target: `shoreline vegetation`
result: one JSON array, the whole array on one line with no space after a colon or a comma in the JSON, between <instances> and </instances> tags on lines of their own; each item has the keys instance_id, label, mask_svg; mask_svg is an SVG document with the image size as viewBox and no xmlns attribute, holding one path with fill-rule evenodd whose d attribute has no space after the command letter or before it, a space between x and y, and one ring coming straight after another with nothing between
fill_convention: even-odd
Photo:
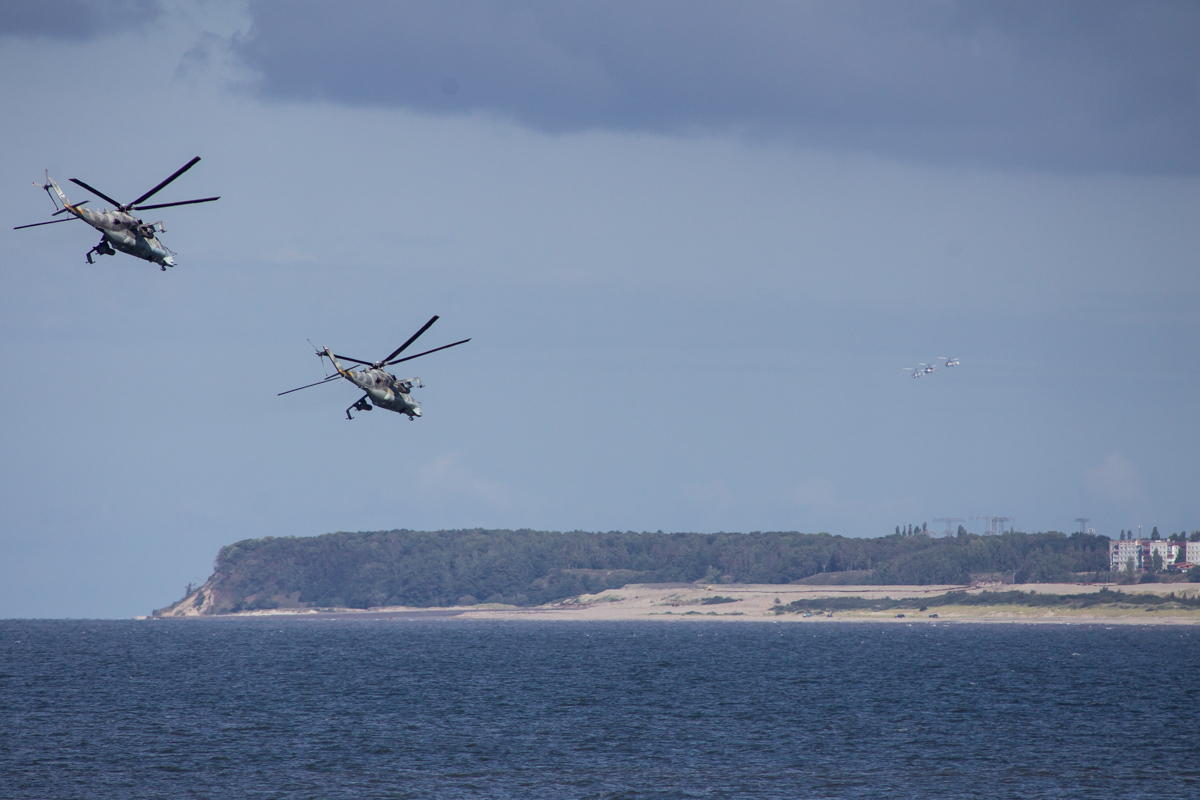
<instances>
[{"instance_id":1,"label":"shoreline vegetation","mask_svg":"<svg viewBox=\"0 0 1200 800\"><path fill-rule=\"evenodd\" d=\"M1118 607L1136 607L1148 610L1200 610L1200 588L1191 593L1170 591L1168 595L1145 593L1127 593L1101 585L1098 591L1072 594L1056 594L1017 590L968 592L964 590L951 590L940 596L923 599L918 611L946 606L980 607L1001 606L1022 606L1034 608L1087 609L1110 605ZM912 598L893 599L889 598L838 597L834 598L809 598L796 600L786 605L778 604L772 610L779 613L825 610L847 611L852 610L870 610L879 611L912 607Z\"/></svg>"},{"instance_id":2,"label":"shoreline vegetation","mask_svg":"<svg viewBox=\"0 0 1200 800\"><path fill-rule=\"evenodd\" d=\"M154 613L155 617L216 617L291 614L420 614L456 617L653 618L791 619L832 618L988 617L1003 609L1009 617L1135 614L1200 619L1200 584L1176 582L1183 576L1151 576L1145 584L1107 572L1108 537L1085 534L1015 533L983 537L967 534L944 538L896 535L870 539L788 532L735 534L476 531L334 533L313 537L271 537L241 541L220 549L213 574L201 587L188 586L183 599ZM1118 576L1130 584L1113 591Z\"/></svg>"},{"instance_id":3,"label":"shoreline vegetation","mask_svg":"<svg viewBox=\"0 0 1200 800\"><path fill-rule=\"evenodd\" d=\"M851 622L928 623L1200 624L1200 584L1149 584L1115 589L1106 585L1034 585L974 588L959 586L830 587L759 585L698 586L694 585L630 584L625 587L532 608L493 603L444 608L384 607L360 609L330 607L256 610L214 615L163 615L159 618L208 620L279 619L390 621L434 620L563 621L720 621L725 622L834 623Z\"/></svg>"}]
</instances>

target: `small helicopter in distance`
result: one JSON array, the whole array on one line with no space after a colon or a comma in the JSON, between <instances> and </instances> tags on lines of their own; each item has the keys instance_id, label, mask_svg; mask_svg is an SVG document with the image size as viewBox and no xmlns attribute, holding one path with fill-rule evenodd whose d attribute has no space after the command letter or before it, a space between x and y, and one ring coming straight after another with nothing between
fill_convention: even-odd
<instances>
[{"instance_id":1,"label":"small helicopter in distance","mask_svg":"<svg viewBox=\"0 0 1200 800\"><path fill-rule=\"evenodd\" d=\"M939 360L942 360L946 362L944 366L949 367L954 367L960 365L960 361L955 358L939 357Z\"/></svg>"},{"instance_id":2,"label":"small helicopter in distance","mask_svg":"<svg viewBox=\"0 0 1200 800\"><path fill-rule=\"evenodd\" d=\"M937 371L938 367L924 362L918 362L918 366L914 368L905 367L901 369L911 372L910 377L917 378L932 374Z\"/></svg>"},{"instance_id":3,"label":"small helicopter in distance","mask_svg":"<svg viewBox=\"0 0 1200 800\"><path fill-rule=\"evenodd\" d=\"M155 233L167 231L162 222L145 223L128 212L135 210L144 210L217 201L220 197L211 197L193 200L147 205L139 205L161 190L201 160L198 155L152 189L130 203L124 204L118 202L80 180L73 178L69 180L111 204L115 209L98 211L82 207L89 201L71 204L57 183L46 173L46 183L41 186L51 198L57 210L51 216L69 212L72 216L63 219L18 226L13 230L70 221L76 218L81 219L102 233L102 240L86 254L87 263L94 264L91 254L114 255L116 250L158 264L161 270L175 266L172 252L157 240Z\"/></svg>"},{"instance_id":4,"label":"small helicopter in distance","mask_svg":"<svg viewBox=\"0 0 1200 800\"><path fill-rule=\"evenodd\" d=\"M317 355L323 359L328 357L337 372L321 381L279 393L279 396L344 378L366 393L346 410L347 418L353 420L352 410L369 411L377 407L407 415L411 421L421 415L420 404L409 395L413 388L424 388L420 378L399 379L385 371L384 367L418 358L425 355L469 342L470 338L402 358L396 358L440 318L436 314L403 344L385 358L375 362L368 362L332 353L328 347L317 350ZM364 369L344 369L337 359L364 366Z\"/></svg>"}]
</instances>

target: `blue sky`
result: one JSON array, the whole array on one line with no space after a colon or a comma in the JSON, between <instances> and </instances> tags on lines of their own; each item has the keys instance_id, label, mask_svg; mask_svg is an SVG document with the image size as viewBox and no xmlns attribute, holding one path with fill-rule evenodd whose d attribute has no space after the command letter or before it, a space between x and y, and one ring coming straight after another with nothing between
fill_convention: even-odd
<instances>
[{"instance_id":1,"label":"blue sky","mask_svg":"<svg viewBox=\"0 0 1200 800\"><path fill-rule=\"evenodd\" d=\"M219 203L161 210L179 266L167 273L121 254L88 267L82 256L98 237L80 223L7 232L0 270L0 324L10 361L0 385L0 616L131 616L165 604L208 575L218 547L243 538L391 528L515 527L597 530L802 530L870 537L940 517L1013 516L1021 530L1070 530L1081 515L1100 533L1153 524L1165 531L1200 528L1197 350L1200 58L1189 39L1198 17L1192 4L974 3L784 3L730 4L354 3L335 15L325 3L63 2L6 4L0 14L3 126L0 207L11 226L46 219L50 201L30 182L78 177L121 200L137 196L196 154L205 160L159 196L163 202L221 194ZM471 344L415 362L425 416L413 424L388 412L343 419L355 393L341 383L276 397L323 374L305 339L366 360L387 354L435 312L428 347L471 336ZM900 367L955 356L963 366L912 381Z\"/></svg>"}]
</instances>

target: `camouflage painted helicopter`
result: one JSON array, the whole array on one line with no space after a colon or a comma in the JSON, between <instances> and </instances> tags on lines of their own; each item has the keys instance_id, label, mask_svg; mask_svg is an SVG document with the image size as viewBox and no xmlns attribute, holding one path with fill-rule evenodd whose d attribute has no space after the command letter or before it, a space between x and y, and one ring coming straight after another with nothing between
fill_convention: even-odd
<instances>
[{"instance_id":1,"label":"camouflage painted helicopter","mask_svg":"<svg viewBox=\"0 0 1200 800\"><path fill-rule=\"evenodd\" d=\"M440 318L435 315L403 344L385 358L375 362L368 362L332 353L328 347L316 351L321 360L328 357L337 373L318 382L279 393L279 396L344 378L366 393L346 410L347 419L353 419L352 410L369 411L377 407L407 415L410 421L421 415L420 405L410 394L413 388L424 388L421 379L417 377L400 380L382 368L410 360L471 341L466 339L402 358L396 358ZM361 370L354 367L345 370L338 359L366 367Z\"/></svg>"},{"instance_id":2,"label":"camouflage painted helicopter","mask_svg":"<svg viewBox=\"0 0 1200 800\"><path fill-rule=\"evenodd\" d=\"M117 250L159 265L161 270L175 266L172 252L157 239L155 234L166 230L162 222L145 223L128 212L135 210L145 210L216 201L220 197L211 197L193 200L147 205L139 205L161 190L201 160L198 155L162 182L132 202L123 205L80 180L72 178L71 181L114 206L113 210L96 211L82 207L90 201L71 204L57 183L46 174L46 183L41 186L51 198L57 210L51 216L69 212L72 216L60 220L17 226L13 230L81 219L102 233L102 240L86 254L87 263L93 264L92 254L114 255Z\"/></svg>"}]
</instances>

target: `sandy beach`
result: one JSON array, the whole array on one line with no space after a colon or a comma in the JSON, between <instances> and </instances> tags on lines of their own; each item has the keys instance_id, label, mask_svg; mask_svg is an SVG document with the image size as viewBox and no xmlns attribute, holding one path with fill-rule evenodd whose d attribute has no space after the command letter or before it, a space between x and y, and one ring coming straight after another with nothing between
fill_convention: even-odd
<instances>
[{"instance_id":1,"label":"sandy beach","mask_svg":"<svg viewBox=\"0 0 1200 800\"><path fill-rule=\"evenodd\" d=\"M1082 609L995 605L991 606L940 605L924 608L928 601L951 592L1016 591L1068 595L1098 592L1104 589L1131 594L1148 594L1200 597L1200 584L1181 583L1165 584L1157 583L1122 586L1107 584L1037 584L976 587L954 586L905 586L695 585L632 585L545 606L523 607L489 604L432 609L400 607L255 611L209 618L289 617L391 620L433 619L444 620L614 621L703 621L826 624L854 622L884 622L896 624L964 622L979 623L1085 624L1200 624L1200 609L1162 609L1118 603ZM800 599L849 598L912 600L900 607L883 610L847 610L776 613L773 607Z\"/></svg>"}]
</instances>

